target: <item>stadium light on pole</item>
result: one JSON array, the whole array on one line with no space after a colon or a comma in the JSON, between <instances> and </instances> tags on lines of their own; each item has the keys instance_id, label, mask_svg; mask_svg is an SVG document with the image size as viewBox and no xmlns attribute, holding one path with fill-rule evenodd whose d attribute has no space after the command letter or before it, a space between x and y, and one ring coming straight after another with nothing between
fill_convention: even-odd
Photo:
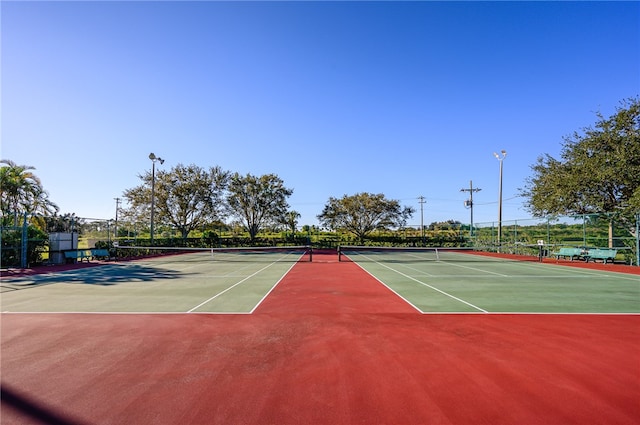
<instances>
[{"instance_id":1,"label":"stadium light on pole","mask_svg":"<svg viewBox=\"0 0 640 425\"><path fill-rule=\"evenodd\" d=\"M507 153L506 150L502 150L500 155L494 152L493 154L498 160L500 164L499 173L499 189L498 212L498 233L497 242L499 248L501 246L502 232L502 192L503 170L503 161L505 158Z\"/></svg>"},{"instance_id":2,"label":"stadium light on pole","mask_svg":"<svg viewBox=\"0 0 640 425\"><path fill-rule=\"evenodd\" d=\"M114 240L117 241L118 233L118 218L119 206L121 199L117 197L113 199L116 201L115 218L115 225L114 236Z\"/></svg>"},{"instance_id":3,"label":"stadium light on pole","mask_svg":"<svg viewBox=\"0 0 640 425\"><path fill-rule=\"evenodd\" d=\"M154 242L154 223L155 185L155 164L157 160L161 164L165 163L162 158L156 157L154 153L150 153L149 158L152 162L152 179L151 202L151 208L150 231L150 241L152 246Z\"/></svg>"}]
</instances>

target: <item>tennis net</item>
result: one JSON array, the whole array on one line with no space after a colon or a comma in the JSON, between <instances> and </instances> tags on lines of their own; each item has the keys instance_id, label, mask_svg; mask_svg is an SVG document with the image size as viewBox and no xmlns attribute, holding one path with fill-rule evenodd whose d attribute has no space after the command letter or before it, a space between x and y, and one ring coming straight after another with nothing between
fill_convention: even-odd
<instances>
[{"instance_id":1,"label":"tennis net","mask_svg":"<svg viewBox=\"0 0 640 425\"><path fill-rule=\"evenodd\" d=\"M297 262L312 261L313 254L310 246L247 247L227 248L205 248L183 247L160 247L138 246L118 246L117 251L117 257L125 259L136 259L162 257L163 261L173 262L206 261L231 262L275 262L280 261Z\"/></svg>"},{"instance_id":2,"label":"tennis net","mask_svg":"<svg viewBox=\"0 0 640 425\"><path fill-rule=\"evenodd\" d=\"M480 261L479 256L471 255L477 252L474 248L468 247L387 247L365 246L340 246L338 249L338 257L339 261L355 261L357 262L368 261L388 263L394 262L401 263L431 261Z\"/></svg>"}]
</instances>

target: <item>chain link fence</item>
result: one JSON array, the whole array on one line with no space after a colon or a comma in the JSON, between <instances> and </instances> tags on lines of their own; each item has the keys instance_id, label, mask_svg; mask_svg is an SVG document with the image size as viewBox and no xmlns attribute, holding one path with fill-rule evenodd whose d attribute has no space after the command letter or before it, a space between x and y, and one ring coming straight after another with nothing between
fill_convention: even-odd
<instances>
[{"instance_id":1,"label":"chain link fence","mask_svg":"<svg viewBox=\"0 0 640 425\"><path fill-rule=\"evenodd\" d=\"M607 214L590 214L586 215L513 220L498 222L475 223L472 229L469 224L443 223L435 227L408 226L403 229L374 231L365 241L366 245L443 246L473 246L483 249L519 254L538 255L540 242L548 255L562 247L599 248L615 248L618 252L617 260L638 266L640 214L631 223ZM16 216L4 219L0 234L1 244L1 267L25 267L64 261L62 251L67 250L102 248L110 249L117 245L151 246L149 223L123 220L84 218L72 216L54 218ZM195 230L185 240L179 230L163 223L155 223L154 246L191 246L206 247L312 245L318 247L336 247L341 244L354 244L359 242L351 235L345 232L324 231L314 226L304 226L308 230L293 232L279 228L268 229L260 233L258 238L251 240L240 224L213 223Z\"/></svg>"},{"instance_id":2,"label":"chain link fence","mask_svg":"<svg viewBox=\"0 0 640 425\"><path fill-rule=\"evenodd\" d=\"M617 250L621 259L626 263L638 265L639 260L638 256L640 215L636 215L635 220L630 221L607 214L583 214L585 215L564 216L496 222L476 223L473 229L467 228L467 235L474 245L488 247L516 254L537 252L539 244L543 243L548 253L561 247L577 247L585 249L602 248L613 248Z\"/></svg>"}]
</instances>

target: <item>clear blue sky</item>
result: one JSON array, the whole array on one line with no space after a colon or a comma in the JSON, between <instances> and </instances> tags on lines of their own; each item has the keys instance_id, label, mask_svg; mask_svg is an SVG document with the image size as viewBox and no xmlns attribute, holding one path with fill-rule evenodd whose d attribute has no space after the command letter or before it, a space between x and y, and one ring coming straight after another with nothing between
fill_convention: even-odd
<instances>
[{"instance_id":1,"label":"clear blue sky","mask_svg":"<svg viewBox=\"0 0 640 425\"><path fill-rule=\"evenodd\" d=\"M114 218L116 196L141 183L138 176L151 168L150 151L165 159L164 169L180 164L217 165L232 172L279 175L294 192L289 205L303 215L300 224L314 224L328 198L364 192L382 193L418 210L409 223L420 224L418 196L426 196L424 223L454 219L469 223L469 211L463 206L469 181L483 190L475 194L474 222L497 221L499 165L492 152L504 149L503 221L530 217L517 195L538 156L547 153L557 157L564 137L596 122L596 111L610 116L623 99L640 94L640 2L1 2L2 70L2 158L32 166L61 212L94 218Z\"/></svg>"}]
</instances>

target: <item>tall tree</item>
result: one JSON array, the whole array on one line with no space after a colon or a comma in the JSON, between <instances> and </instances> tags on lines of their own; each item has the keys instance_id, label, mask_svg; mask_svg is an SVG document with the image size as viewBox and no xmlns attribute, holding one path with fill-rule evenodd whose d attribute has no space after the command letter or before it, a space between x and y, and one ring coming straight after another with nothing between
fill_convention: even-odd
<instances>
[{"instance_id":1,"label":"tall tree","mask_svg":"<svg viewBox=\"0 0 640 425\"><path fill-rule=\"evenodd\" d=\"M574 214L608 213L610 217L625 224L627 228L633 232L636 214L640 211L640 99L634 98L623 101L612 116L607 118L598 113L598 119L593 127L588 127L565 138L559 160L547 154L538 158L536 164L532 165L533 176L528 179L521 193L528 200L527 207L534 216Z\"/></svg>"},{"instance_id":2,"label":"tall tree","mask_svg":"<svg viewBox=\"0 0 640 425\"><path fill-rule=\"evenodd\" d=\"M180 231L183 238L187 237L189 233L210 221L218 219L222 208L223 195L228 181L229 173L218 167L212 167L208 170L195 165L186 165L178 164L169 171L161 170L156 170L154 195L155 217L159 222L172 225ZM147 172L139 176L142 180L143 184L134 188L126 190L123 195L128 201L130 205L130 214L145 219L150 216L152 179L152 173Z\"/></svg>"},{"instance_id":3,"label":"tall tree","mask_svg":"<svg viewBox=\"0 0 640 425\"><path fill-rule=\"evenodd\" d=\"M231 176L228 189L227 204L231 214L241 220L246 227L252 241L262 227L268 224L275 224L282 223L289 207L287 199L294 191L284 186L284 181L274 174L269 174L258 177L250 174L242 175L236 173Z\"/></svg>"},{"instance_id":4,"label":"tall tree","mask_svg":"<svg viewBox=\"0 0 640 425\"><path fill-rule=\"evenodd\" d=\"M47 216L54 214L59 210L58 206L49 200L48 193L44 189L40 179L32 172L35 168L31 166L19 165L12 160L4 159L0 161L0 185L0 207L3 218L23 213L36 214Z\"/></svg>"},{"instance_id":5,"label":"tall tree","mask_svg":"<svg viewBox=\"0 0 640 425\"><path fill-rule=\"evenodd\" d=\"M321 214L317 216L322 225L334 229L342 229L353 233L362 243L365 237L375 229L404 226L407 220L416 211L411 207L402 207L398 200L387 199L383 194L373 194L365 192L350 196L345 195L341 199L330 197Z\"/></svg>"},{"instance_id":6,"label":"tall tree","mask_svg":"<svg viewBox=\"0 0 640 425\"><path fill-rule=\"evenodd\" d=\"M301 216L301 214L294 210L290 210L292 211L287 211L287 213L285 214L283 223L292 234L292 236L294 236L297 228L298 222Z\"/></svg>"}]
</instances>

